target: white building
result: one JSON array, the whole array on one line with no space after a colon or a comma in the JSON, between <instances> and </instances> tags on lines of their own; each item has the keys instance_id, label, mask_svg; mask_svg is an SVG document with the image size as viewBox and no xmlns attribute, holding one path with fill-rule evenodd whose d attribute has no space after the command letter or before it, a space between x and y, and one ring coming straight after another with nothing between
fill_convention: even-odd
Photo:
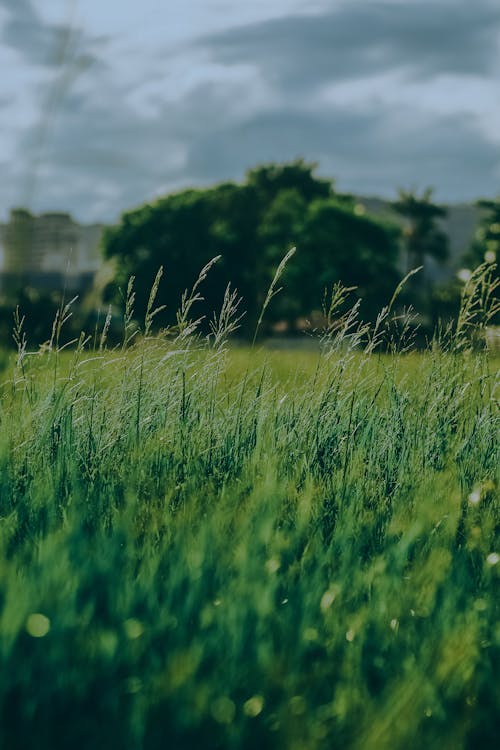
<instances>
[{"instance_id":1,"label":"white building","mask_svg":"<svg viewBox=\"0 0 500 750\"><path fill-rule=\"evenodd\" d=\"M36 216L23 209L12 209L8 223L0 226L0 278L2 290L5 294L16 285L17 289L22 284L45 289L67 287L81 292L90 286L94 276L101 264L100 245L103 229L102 225L80 225L67 213L56 212L46 213Z\"/></svg>"}]
</instances>

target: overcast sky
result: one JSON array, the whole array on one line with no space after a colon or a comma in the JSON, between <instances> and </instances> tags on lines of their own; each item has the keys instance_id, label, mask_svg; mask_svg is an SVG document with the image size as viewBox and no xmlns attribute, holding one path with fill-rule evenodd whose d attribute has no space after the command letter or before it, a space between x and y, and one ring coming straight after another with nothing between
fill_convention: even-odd
<instances>
[{"instance_id":1,"label":"overcast sky","mask_svg":"<svg viewBox=\"0 0 500 750\"><path fill-rule=\"evenodd\" d=\"M175 188L242 178L246 169L258 163L302 157L320 163L320 173L334 178L339 190L393 198L397 188L434 186L438 200L452 202L500 194L500 0L201 0L0 0L0 219L4 219L12 205L28 205L35 210L68 210L82 221L111 221L124 210Z\"/></svg>"}]
</instances>

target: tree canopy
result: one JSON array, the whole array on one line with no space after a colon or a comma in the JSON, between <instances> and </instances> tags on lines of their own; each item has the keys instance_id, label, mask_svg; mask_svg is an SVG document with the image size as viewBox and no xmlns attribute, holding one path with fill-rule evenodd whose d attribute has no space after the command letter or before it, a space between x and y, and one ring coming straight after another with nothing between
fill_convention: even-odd
<instances>
[{"instance_id":1,"label":"tree canopy","mask_svg":"<svg viewBox=\"0 0 500 750\"><path fill-rule=\"evenodd\" d=\"M359 216L352 196L336 193L333 182L314 175L316 166L298 160L290 163L264 165L248 171L243 184L229 182L203 189L189 189L171 194L123 214L118 224L104 234L105 257L117 260L113 289L108 294L117 300L116 287L125 288L129 275L136 275L136 310L145 309L151 284L160 265L166 269L159 294L168 307L159 323L172 323L177 303L185 289L191 287L202 267L217 254L223 256L204 282L202 292L205 300L198 313L209 316L219 307L228 281L239 290L246 313L242 331L250 336L280 259L294 244L298 249L283 278L284 292L269 311L269 320L280 318L292 322L320 308L326 290L339 280L347 285L360 284L359 293L364 299L364 313L369 316L388 300L398 280L398 229L366 215Z\"/></svg>"}]
</instances>

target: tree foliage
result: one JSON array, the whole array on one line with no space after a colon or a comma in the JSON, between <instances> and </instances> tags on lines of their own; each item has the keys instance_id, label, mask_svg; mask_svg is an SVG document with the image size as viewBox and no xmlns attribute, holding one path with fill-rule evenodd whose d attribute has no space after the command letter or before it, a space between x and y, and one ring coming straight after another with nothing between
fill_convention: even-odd
<instances>
[{"instance_id":1,"label":"tree foliage","mask_svg":"<svg viewBox=\"0 0 500 750\"><path fill-rule=\"evenodd\" d=\"M438 261L442 262L447 259L449 250L447 234L438 226L438 220L446 216L447 212L445 208L432 202L432 188L427 188L420 197L413 191L400 190L398 198L392 205L395 211L407 220L407 226L404 232L408 266L408 270L418 266L424 265L427 257L431 257Z\"/></svg>"},{"instance_id":2,"label":"tree foliage","mask_svg":"<svg viewBox=\"0 0 500 750\"><path fill-rule=\"evenodd\" d=\"M451 300L447 299L450 289L440 290L432 282L432 277L428 270L429 260L442 264L447 260L449 253L449 238L440 226L438 221L447 215L447 209L432 202L432 188L428 188L419 196L414 190L410 191L400 190L397 200L392 203L392 208L404 219L403 238L404 265L407 272L420 268L419 273L413 275L405 287L402 299L416 308L420 312L419 323L423 330L430 332L443 313L446 318L450 312L456 313L455 308L460 299L452 289ZM442 291L447 300L439 298Z\"/></svg>"},{"instance_id":3,"label":"tree foliage","mask_svg":"<svg viewBox=\"0 0 500 750\"><path fill-rule=\"evenodd\" d=\"M372 218L357 215L353 198L336 192L332 182L315 176L315 165L298 160L290 163L264 165L248 171L242 184L228 182L209 188L177 192L123 214L119 223L105 233L104 251L107 258L116 260L115 287L125 288L129 275L136 275L136 309L145 309L151 283L159 266L165 266L165 277L160 292L163 301L167 300L167 309L157 320L162 323L172 323L175 305L169 306L169 300L178 300L185 289L191 287L200 269L215 255L223 256L203 285L204 302L198 312L209 316L219 305L228 282L237 287L247 313L244 320L245 333L251 335L270 284L281 258L295 244L299 250L284 275L286 291L270 309L268 319L279 318L293 322L319 308L326 289L338 280L346 284L360 284L359 293L366 299L365 306L367 314L386 302L399 277L397 271L398 252L397 229Z\"/></svg>"},{"instance_id":4,"label":"tree foliage","mask_svg":"<svg viewBox=\"0 0 500 750\"><path fill-rule=\"evenodd\" d=\"M474 267L485 262L491 264L499 262L500 258L500 196L492 200L479 200L476 205L482 210L482 215L479 226L473 241L465 259L468 265Z\"/></svg>"},{"instance_id":5,"label":"tree foliage","mask_svg":"<svg viewBox=\"0 0 500 750\"><path fill-rule=\"evenodd\" d=\"M489 264L492 268L492 282L498 284L500 280L499 265L500 259L500 195L495 199L490 200L482 199L475 204L482 210L482 214L478 229L469 249L464 258L468 273L481 264ZM497 314L494 321L497 325L500 320L500 316ZM500 297L497 285L495 291L496 298Z\"/></svg>"}]
</instances>

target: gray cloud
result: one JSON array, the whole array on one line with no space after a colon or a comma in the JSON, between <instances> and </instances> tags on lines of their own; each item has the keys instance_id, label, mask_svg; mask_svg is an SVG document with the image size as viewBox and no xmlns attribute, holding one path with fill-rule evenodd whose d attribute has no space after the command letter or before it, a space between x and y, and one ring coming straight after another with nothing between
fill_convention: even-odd
<instances>
[{"instance_id":1,"label":"gray cloud","mask_svg":"<svg viewBox=\"0 0 500 750\"><path fill-rule=\"evenodd\" d=\"M20 14L32 12L32 6L30 0L0 0L0 6L13 13L20 13Z\"/></svg>"},{"instance_id":2,"label":"gray cloud","mask_svg":"<svg viewBox=\"0 0 500 750\"><path fill-rule=\"evenodd\" d=\"M125 208L142 202L153 194L156 188L170 180L181 179L176 152L182 146L166 123L165 111L159 117L146 120L136 111L127 105L121 90L108 83L108 96L103 96L102 88L97 96L69 93L62 102L47 145L31 202L36 211L69 207L77 217L84 219L114 219ZM24 163L30 163L29 155L36 150L36 131L26 134L19 144L19 151L24 154ZM28 184L28 191L19 190L20 179L13 182L19 195L6 203L10 205L25 201L32 185ZM4 191L13 187L4 185L0 189ZM32 176L28 167L28 183Z\"/></svg>"},{"instance_id":3,"label":"gray cloud","mask_svg":"<svg viewBox=\"0 0 500 750\"><path fill-rule=\"evenodd\" d=\"M361 112L354 112L341 108L333 108L326 112L305 113L292 107L253 117L242 123L234 123L198 135L190 149L186 168L201 179L223 179L258 162L290 159L299 156L319 162L322 173L339 178L339 189L368 194L394 195L397 186L436 186L438 195L444 200L469 200L479 195L496 193L498 189L500 161L499 149L482 138L472 118L433 117L425 116L417 109L405 111L403 120L399 108L379 105Z\"/></svg>"},{"instance_id":4,"label":"gray cloud","mask_svg":"<svg viewBox=\"0 0 500 750\"><path fill-rule=\"evenodd\" d=\"M481 134L478 119L468 116L446 117L425 112L416 100L411 108L368 99L355 108L333 104L317 104L303 95L307 90L330 81L342 81L398 69L415 78L446 72L487 74L494 56L500 11L484 1L469 7L463 1L409 2L398 4L349 2L322 16L294 17L243 27L196 41L194 51L208 51L210 60L228 65L254 62L266 82L274 85L275 96L270 102L240 107L245 95L238 82L218 81L216 68L211 83L204 83L176 102L161 102L161 86L148 113L129 103L140 84L131 84L131 67L91 68L91 86L74 87L52 75L48 86L51 117L45 140L37 137L36 128L29 133L18 132L18 148L3 173L5 178L0 185L0 203L6 208L23 201L22 176L35 161L40 167L32 204L34 210L67 209L83 220L114 220L121 211L152 197L157 190L243 177L245 170L259 162L288 160L299 156L319 162L322 173L337 179L339 190L394 196L397 187L435 185L438 200L464 200L499 192L500 151ZM6 32L12 46L18 45L29 64L44 59L44 65L52 65L46 54L56 46L57 27L43 25L29 0L0 0L10 12ZM95 55L96 39L79 32L78 55ZM165 60L159 60L156 75L165 68ZM21 16L30 23L20 27ZM43 100L47 89L38 91Z\"/></svg>"},{"instance_id":5,"label":"gray cloud","mask_svg":"<svg viewBox=\"0 0 500 750\"><path fill-rule=\"evenodd\" d=\"M68 96L58 119L47 160L49 166L38 201L42 209L70 205L78 217L110 220L126 208L144 202L160 186L172 188L182 184L205 184L220 180L241 178L247 168L266 161L286 160L300 156L319 162L322 173L337 178L339 190L394 196L397 187L436 185L438 199L465 200L498 191L499 150L481 138L472 118L429 117L416 109L403 111L392 105L374 105L360 112L338 107L307 113L289 105L241 119L232 104L234 92L208 85L195 90L176 108L164 105L156 116L146 119L126 104L118 90L110 91L109 106L82 95Z\"/></svg>"},{"instance_id":6,"label":"gray cloud","mask_svg":"<svg viewBox=\"0 0 500 750\"><path fill-rule=\"evenodd\" d=\"M485 74L492 71L496 59L500 26L500 5L486 0L457 0L452 3L442 0L412 0L397 4L387 2L359 3L351 0L323 14L306 17L297 15L229 30L200 39L197 44L209 51L214 60L227 64L246 62L255 64L261 69L266 79L295 91L327 82L367 76L396 69L403 69L411 76L426 77L442 73L469 74Z\"/></svg>"},{"instance_id":7,"label":"gray cloud","mask_svg":"<svg viewBox=\"0 0 500 750\"><path fill-rule=\"evenodd\" d=\"M80 29L64 24L48 24L43 21L29 0L0 0L0 7L4 7L9 12L0 36L0 41L7 46L21 53L27 63L34 65L52 68L70 63L74 66L82 68L99 61L93 49L101 40L86 36Z\"/></svg>"},{"instance_id":8,"label":"gray cloud","mask_svg":"<svg viewBox=\"0 0 500 750\"><path fill-rule=\"evenodd\" d=\"M0 95L0 109L9 108L7 107L11 106L14 100L14 96Z\"/></svg>"}]
</instances>

